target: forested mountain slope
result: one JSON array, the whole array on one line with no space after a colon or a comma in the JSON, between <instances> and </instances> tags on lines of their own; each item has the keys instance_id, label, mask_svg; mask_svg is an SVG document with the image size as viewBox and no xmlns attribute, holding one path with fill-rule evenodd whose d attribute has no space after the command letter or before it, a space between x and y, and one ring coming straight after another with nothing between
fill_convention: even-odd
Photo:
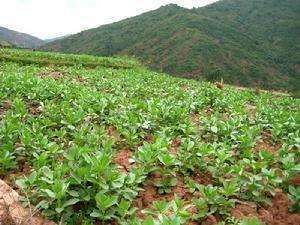
<instances>
[{"instance_id":1,"label":"forested mountain slope","mask_svg":"<svg viewBox=\"0 0 300 225\"><path fill-rule=\"evenodd\" d=\"M23 33L22 33L5 28L0 26L0 39L1 39L6 42L10 43L18 47L27 48L35 48L42 45L44 42L44 41L36 37Z\"/></svg>"},{"instance_id":2,"label":"forested mountain slope","mask_svg":"<svg viewBox=\"0 0 300 225\"><path fill-rule=\"evenodd\" d=\"M222 0L214 4L201 8L188 10L173 4L165 6L153 11L115 23L88 30L45 45L42 49L67 52L109 56L114 55L126 55L135 56L154 69L182 76L194 78L205 78L209 80L224 79L224 81L231 84L276 89L284 89L291 90L296 88L299 83L300 58L299 54L300 50L299 38L300 2L296 0Z\"/></svg>"}]
</instances>

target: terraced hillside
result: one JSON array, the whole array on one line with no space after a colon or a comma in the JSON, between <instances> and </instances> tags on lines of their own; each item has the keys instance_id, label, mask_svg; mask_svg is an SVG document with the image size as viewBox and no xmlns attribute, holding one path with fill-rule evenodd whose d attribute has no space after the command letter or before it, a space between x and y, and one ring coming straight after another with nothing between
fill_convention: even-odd
<instances>
[{"instance_id":1,"label":"terraced hillside","mask_svg":"<svg viewBox=\"0 0 300 225\"><path fill-rule=\"evenodd\" d=\"M31 212L40 213L58 224L180 225L215 224L300 224L299 149L300 145L299 128L299 101L288 96L250 89L241 90L231 86L225 86L173 77L142 68L138 63L124 59L105 58L1 49L0 60L0 176L24 197L24 203L36 206ZM32 224L30 216L24 223ZM0 206L0 221L3 215Z\"/></svg>"}]
</instances>

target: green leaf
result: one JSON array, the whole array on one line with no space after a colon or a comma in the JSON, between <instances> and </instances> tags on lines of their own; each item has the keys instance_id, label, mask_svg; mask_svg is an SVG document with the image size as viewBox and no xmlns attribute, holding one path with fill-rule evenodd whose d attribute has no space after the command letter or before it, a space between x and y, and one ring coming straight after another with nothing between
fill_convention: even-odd
<instances>
[{"instance_id":1,"label":"green leaf","mask_svg":"<svg viewBox=\"0 0 300 225\"><path fill-rule=\"evenodd\" d=\"M117 210L120 215L120 216L124 217L128 212L131 204L130 203L130 202L123 199L122 199L118 206L118 209Z\"/></svg>"},{"instance_id":2,"label":"green leaf","mask_svg":"<svg viewBox=\"0 0 300 225\"><path fill-rule=\"evenodd\" d=\"M170 154L164 154L158 157L160 162L166 166L172 166L174 164L175 160L174 156L173 156Z\"/></svg>"},{"instance_id":3,"label":"green leaf","mask_svg":"<svg viewBox=\"0 0 300 225\"><path fill-rule=\"evenodd\" d=\"M53 171L52 171L47 167L46 166L42 167L41 171L42 170L44 175L51 180L53 180Z\"/></svg>"},{"instance_id":4,"label":"green leaf","mask_svg":"<svg viewBox=\"0 0 300 225\"><path fill-rule=\"evenodd\" d=\"M69 190L68 193L73 197L79 197L79 193L78 192L73 190Z\"/></svg>"},{"instance_id":5,"label":"green leaf","mask_svg":"<svg viewBox=\"0 0 300 225\"><path fill-rule=\"evenodd\" d=\"M55 208L55 211L60 214L60 213L64 211L64 208L62 207L57 207L59 208Z\"/></svg>"},{"instance_id":6,"label":"green leaf","mask_svg":"<svg viewBox=\"0 0 300 225\"><path fill-rule=\"evenodd\" d=\"M212 125L211 130L213 133L217 133L218 132L218 128L215 126L213 126Z\"/></svg>"},{"instance_id":7,"label":"green leaf","mask_svg":"<svg viewBox=\"0 0 300 225\"><path fill-rule=\"evenodd\" d=\"M20 188L22 189L26 188L26 181L23 179L19 179L15 181L16 185Z\"/></svg>"},{"instance_id":8,"label":"green leaf","mask_svg":"<svg viewBox=\"0 0 300 225\"><path fill-rule=\"evenodd\" d=\"M90 215L91 217L100 218L101 216L101 215L98 211L94 210Z\"/></svg>"},{"instance_id":9,"label":"green leaf","mask_svg":"<svg viewBox=\"0 0 300 225\"><path fill-rule=\"evenodd\" d=\"M43 200L41 201L37 204L35 208L40 209L48 209L49 205L49 201Z\"/></svg>"},{"instance_id":10,"label":"green leaf","mask_svg":"<svg viewBox=\"0 0 300 225\"><path fill-rule=\"evenodd\" d=\"M99 192L95 197L97 204L99 208L99 209L104 210L105 210L114 205L117 204L118 197L116 196L110 195L103 193Z\"/></svg>"},{"instance_id":11,"label":"green leaf","mask_svg":"<svg viewBox=\"0 0 300 225\"><path fill-rule=\"evenodd\" d=\"M42 189L42 191L43 191L51 198L56 198L56 194L52 191L48 189Z\"/></svg>"},{"instance_id":12,"label":"green leaf","mask_svg":"<svg viewBox=\"0 0 300 225\"><path fill-rule=\"evenodd\" d=\"M300 164L298 164L296 165L292 168L293 171L300 172Z\"/></svg>"},{"instance_id":13,"label":"green leaf","mask_svg":"<svg viewBox=\"0 0 300 225\"><path fill-rule=\"evenodd\" d=\"M242 225L262 225L262 224L259 220L259 219L254 217L252 218L247 218L243 219L241 223L239 224Z\"/></svg>"},{"instance_id":14,"label":"green leaf","mask_svg":"<svg viewBox=\"0 0 300 225\"><path fill-rule=\"evenodd\" d=\"M154 219L150 216L149 216L143 221L142 225L155 225L155 223Z\"/></svg>"},{"instance_id":15,"label":"green leaf","mask_svg":"<svg viewBox=\"0 0 300 225\"><path fill-rule=\"evenodd\" d=\"M75 204L80 201L78 198L72 198L74 199L70 199L63 204L63 206L64 208Z\"/></svg>"}]
</instances>

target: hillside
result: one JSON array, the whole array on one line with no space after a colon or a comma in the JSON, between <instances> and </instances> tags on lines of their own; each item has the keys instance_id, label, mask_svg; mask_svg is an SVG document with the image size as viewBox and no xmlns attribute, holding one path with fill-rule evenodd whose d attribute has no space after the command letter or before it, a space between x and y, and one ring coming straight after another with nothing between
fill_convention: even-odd
<instances>
[{"instance_id":1,"label":"hillside","mask_svg":"<svg viewBox=\"0 0 300 225\"><path fill-rule=\"evenodd\" d=\"M58 41L53 42L43 47L43 49L72 53L83 53L108 56L115 55L127 55L136 56L153 69L192 78L205 78L212 80L223 78L227 83L238 85L289 90L293 89L299 75L300 49L299 37L300 33L300 2L296 0L222 0L209 6L197 9L188 10L172 4L144 14L115 23L88 30Z\"/></svg>"},{"instance_id":2,"label":"hillside","mask_svg":"<svg viewBox=\"0 0 300 225\"><path fill-rule=\"evenodd\" d=\"M242 90L226 85L221 89L210 83L174 77L148 70L133 61L117 58L106 58L81 55L71 55L8 49L0 49L0 103L0 178L21 194L25 204L35 205L30 214L12 215L0 199L0 224L15 224L9 221L19 219L17 224L32 225L37 211L58 224L75 225L109 224L118 225L204 225L217 223L229 225L267 225L282 224L298 225L300 221L299 208L299 121L297 117L300 101L287 96L274 95L270 92L259 92L248 89ZM0 197L4 189L3 183L0 179Z\"/></svg>"},{"instance_id":3,"label":"hillside","mask_svg":"<svg viewBox=\"0 0 300 225\"><path fill-rule=\"evenodd\" d=\"M0 47L9 47L12 45L8 42L0 39Z\"/></svg>"},{"instance_id":4,"label":"hillside","mask_svg":"<svg viewBox=\"0 0 300 225\"><path fill-rule=\"evenodd\" d=\"M2 39L2 40L12 44L15 46L23 48L36 48L44 44L44 41L40 39L33 36L15 31L2 27L0 27L0 39Z\"/></svg>"},{"instance_id":5,"label":"hillside","mask_svg":"<svg viewBox=\"0 0 300 225\"><path fill-rule=\"evenodd\" d=\"M66 35L65 35L53 38L45 39L44 41L45 43L49 43L57 40L62 40L60 39L66 38L70 36L70 34Z\"/></svg>"}]
</instances>

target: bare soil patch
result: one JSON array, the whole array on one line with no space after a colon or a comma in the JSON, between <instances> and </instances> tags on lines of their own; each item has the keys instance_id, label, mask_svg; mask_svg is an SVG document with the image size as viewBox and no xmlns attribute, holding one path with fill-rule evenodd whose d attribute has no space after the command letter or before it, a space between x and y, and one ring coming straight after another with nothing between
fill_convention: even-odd
<instances>
[{"instance_id":1,"label":"bare soil patch","mask_svg":"<svg viewBox=\"0 0 300 225\"><path fill-rule=\"evenodd\" d=\"M20 198L17 192L16 192L4 182L5 181L0 180L0 224L7 225L54 225L56 224L43 218L36 213L38 212L34 212L33 208L30 208L32 209L22 207L19 201Z\"/></svg>"},{"instance_id":2,"label":"bare soil patch","mask_svg":"<svg viewBox=\"0 0 300 225\"><path fill-rule=\"evenodd\" d=\"M28 102L27 105L28 110L30 114L34 116L38 116L38 115L42 114L43 110L44 110L42 105L40 103L36 102Z\"/></svg>"},{"instance_id":3,"label":"bare soil patch","mask_svg":"<svg viewBox=\"0 0 300 225\"><path fill-rule=\"evenodd\" d=\"M271 139L272 139L272 134L270 132L264 131L263 131L261 135L262 137L256 144L253 151L258 152L262 150L265 150L272 154L276 154L281 147L281 144L277 143L273 143Z\"/></svg>"},{"instance_id":4,"label":"bare soil patch","mask_svg":"<svg viewBox=\"0 0 300 225\"><path fill-rule=\"evenodd\" d=\"M190 120L193 124L198 125L199 125L200 121L199 114L197 113L191 113L190 116Z\"/></svg>"},{"instance_id":5,"label":"bare soil patch","mask_svg":"<svg viewBox=\"0 0 300 225\"><path fill-rule=\"evenodd\" d=\"M253 203L249 202L245 202L241 204L237 204L231 211L231 215L236 218L239 219L241 219L245 217L253 217L257 216L257 205Z\"/></svg>"},{"instance_id":6,"label":"bare soil patch","mask_svg":"<svg viewBox=\"0 0 300 225\"><path fill-rule=\"evenodd\" d=\"M113 161L118 165L121 170L122 171L127 173L128 172L129 172L133 164L130 160L132 157L132 152L127 148L123 148L123 149L117 152Z\"/></svg>"},{"instance_id":7,"label":"bare soil patch","mask_svg":"<svg viewBox=\"0 0 300 225\"><path fill-rule=\"evenodd\" d=\"M174 139L173 139L170 146L169 147L170 154L171 152L173 155L177 155L179 150L180 150L181 143L181 139L178 137Z\"/></svg>"},{"instance_id":8,"label":"bare soil patch","mask_svg":"<svg viewBox=\"0 0 300 225\"><path fill-rule=\"evenodd\" d=\"M215 82L215 85L218 89L223 90L224 88L224 84L220 82Z\"/></svg>"},{"instance_id":9,"label":"bare soil patch","mask_svg":"<svg viewBox=\"0 0 300 225\"><path fill-rule=\"evenodd\" d=\"M210 116L214 113L214 109L210 107L206 108L204 111L206 116Z\"/></svg>"},{"instance_id":10,"label":"bare soil patch","mask_svg":"<svg viewBox=\"0 0 300 225\"><path fill-rule=\"evenodd\" d=\"M54 71L50 72L42 72L36 75L39 76L37 77L44 78L49 77L54 79L56 80L60 79L64 76L63 73L62 73L58 71Z\"/></svg>"},{"instance_id":11,"label":"bare soil patch","mask_svg":"<svg viewBox=\"0 0 300 225\"><path fill-rule=\"evenodd\" d=\"M147 143L151 143L150 144L154 142L154 136L153 135L149 133L150 134L147 134L144 138L144 139Z\"/></svg>"},{"instance_id":12,"label":"bare soil patch","mask_svg":"<svg viewBox=\"0 0 300 225\"><path fill-rule=\"evenodd\" d=\"M12 105L12 102L9 100L5 100L4 102L3 100L2 107L6 110L7 110L11 109Z\"/></svg>"},{"instance_id":13,"label":"bare soil patch","mask_svg":"<svg viewBox=\"0 0 300 225\"><path fill-rule=\"evenodd\" d=\"M300 213L290 213L289 210L291 203L288 197L285 193L281 192L277 192L275 196L273 197L271 206L267 208L260 208L254 203L247 203L237 204L231 211L231 215L236 218L241 219L245 217L258 217L260 220L268 225L300 225Z\"/></svg>"},{"instance_id":14,"label":"bare soil patch","mask_svg":"<svg viewBox=\"0 0 300 225\"><path fill-rule=\"evenodd\" d=\"M248 103L244 105L246 106L245 107L247 112L251 119L253 119L256 113L257 109L257 107L255 105Z\"/></svg>"},{"instance_id":15,"label":"bare soil patch","mask_svg":"<svg viewBox=\"0 0 300 225\"><path fill-rule=\"evenodd\" d=\"M121 138L119 133L115 127L111 125L110 126L109 125L107 129L106 132L107 130L107 135L111 138L116 141L119 141Z\"/></svg>"},{"instance_id":16,"label":"bare soil patch","mask_svg":"<svg viewBox=\"0 0 300 225\"><path fill-rule=\"evenodd\" d=\"M300 174L297 174L291 178L289 182L291 184L296 186L300 186Z\"/></svg>"},{"instance_id":17,"label":"bare soil patch","mask_svg":"<svg viewBox=\"0 0 300 225\"><path fill-rule=\"evenodd\" d=\"M0 106L0 120L1 120L7 110L11 109L12 105L12 102L8 100L5 100L5 102L4 100Z\"/></svg>"},{"instance_id":18,"label":"bare soil patch","mask_svg":"<svg viewBox=\"0 0 300 225\"><path fill-rule=\"evenodd\" d=\"M218 224L218 220L214 215L211 215L207 216L201 224L202 225L214 225Z\"/></svg>"},{"instance_id":19,"label":"bare soil patch","mask_svg":"<svg viewBox=\"0 0 300 225\"><path fill-rule=\"evenodd\" d=\"M145 216L142 211L148 208L150 208L154 201L159 201L163 200L168 201L172 201L175 197L176 196L187 201L187 202L191 201L191 199L192 195L189 193L185 187L184 183L184 179L183 177L178 175L177 178L177 182L176 186L172 187L172 189L170 193L166 194L159 194L157 187L156 188L155 183L164 178L158 173L152 173L149 177L149 178L145 183L142 188L143 189L139 194L135 201L135 205L138 209L137 213L140 218L144 218Z\"/></svg>"},{"instance_id":20,"label":"bare soil patch","mask_svg":"<svg viewBox=\"0 0 300 225\"><path fill-rule=\"evenodd\" d=\"M213 184L213 177L211 173L207 171L203 172L197 171L199 172L194 173L192 177L196 182L200 184L205 185Z\"/></svg>"}]
</instances>

